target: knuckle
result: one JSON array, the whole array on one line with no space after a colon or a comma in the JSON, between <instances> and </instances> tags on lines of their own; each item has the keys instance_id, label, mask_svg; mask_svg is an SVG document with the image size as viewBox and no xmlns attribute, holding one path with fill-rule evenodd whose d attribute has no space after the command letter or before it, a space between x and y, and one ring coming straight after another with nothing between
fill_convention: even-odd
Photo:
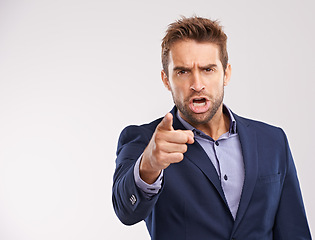
<instances>
[{"instance_id":1,"label":"knuckle","mask_svg":"<svg viewBox=\"0 0 315 240\"><path fill-rule=\"evenodd\" d=\"M186 152L188 148L186 144L183 144L183 148L182 151L183 153Z\"/></svg>"},{"instance_id":2,"label":"knuckle","mask_svg":"<svg viewBox=\"0 0 315 240\"><path fill-rule=\"evenodd\" d=\"M179 153L178 156L178 162L182 161L184 157L183 153Z\"/></svg>"},{"instance_id":3,"label":"knuckle","mask_svg":"<svg viewBox=\"0 0 315 240\"><path fill-rule=\"evenodd\" d=\"M175 155L174 153L173 162L176 163L177 163L183 160L184 156L183 153L176 153Z\"/></svg>"},{"instance_id":4,"label":"knuckle","mask_svg":"<svg viewBox=\"0 0 315 240\"><path fill-rule=\"evenodd\" d=\"M156 141L157 141L161 139L162 138L161 134L162 135L161 131L157 131L155 134L155 138L154 136L155 140Z\"/></svg>"}]
</instances>

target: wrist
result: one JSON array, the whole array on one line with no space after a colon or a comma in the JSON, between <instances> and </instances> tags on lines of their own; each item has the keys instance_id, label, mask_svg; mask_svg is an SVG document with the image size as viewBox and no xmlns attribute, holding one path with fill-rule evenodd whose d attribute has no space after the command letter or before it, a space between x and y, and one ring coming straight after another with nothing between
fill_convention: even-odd
<instances>
[{"instance_id":1,"label":"wrist","mask_svg":"<svg viewBox=\"0 0 315 240\"><path fill-rule=\"evenodd\" d=\"M139 170L140 178L145 182L148 184L152 184L156 181L160 174L162 170L160 169L154 169L150 163L145 157L145 155L143 155L141 160L140 163Z\"/></svg>"}]
</instances>

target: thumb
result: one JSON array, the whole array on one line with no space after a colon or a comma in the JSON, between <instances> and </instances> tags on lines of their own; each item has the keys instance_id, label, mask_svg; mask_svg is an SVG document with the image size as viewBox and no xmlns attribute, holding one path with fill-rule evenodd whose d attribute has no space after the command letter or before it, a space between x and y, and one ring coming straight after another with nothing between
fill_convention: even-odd
<instances>
[{"instance_id":1,"label":"thumb","mask_svg":"<svg viewBox=\"0 0 315 240\"><path fill-rule=\"evenodd\" d=\"M173 115L171 113L167 113L163 119L158 126L159 129L171 131L174 130L172 125L173 123Z\"/></svg>"}]
</instances>

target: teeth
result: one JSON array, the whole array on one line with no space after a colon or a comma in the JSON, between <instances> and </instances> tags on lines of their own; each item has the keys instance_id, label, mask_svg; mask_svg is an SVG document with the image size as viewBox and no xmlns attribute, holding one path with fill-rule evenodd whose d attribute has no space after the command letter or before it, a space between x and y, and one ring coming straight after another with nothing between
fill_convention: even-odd
<instances>
[{"instance_id":1,"label":"teeth","mask_svg":"<svg viewBox=\"0 0 315 240\"><path fill-rule=\"evenodd\" d=\"M192 103L193 103L193 106L196 107L201 107L205 106L207 101L206 100L205 98L195 98Z\"/></svg>"},{"instance_id":2,"label":"teeth","mask_svg":"<svg viewBox=\"0 0 315 240\"><path fill-rule=\"evenodd\" d=\"M193 102L193 106L198 107L207 105L206 104L206 102L199 103L195 102Z\"/></svg>"}]
</instances>

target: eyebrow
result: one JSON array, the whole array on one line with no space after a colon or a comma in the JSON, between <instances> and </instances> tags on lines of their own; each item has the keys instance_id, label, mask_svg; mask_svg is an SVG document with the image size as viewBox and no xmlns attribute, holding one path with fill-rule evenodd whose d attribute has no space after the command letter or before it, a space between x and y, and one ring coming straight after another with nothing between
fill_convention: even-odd
<instances>
[{"instance_id":1,"label":"eyebrow","mask_svg":"<svg viewBox=\"0 0 315 240\"><path fill-rule=\"evenodd\" d=\"M192 68L181 66L175 66L173 69L173 71L183 70L186 71L190 71ZM207 64L209 65L201 66L200 65L199 69L204 69L213 68L217 68L217 64Z\"/></svg>"},{"instance_id":2,"label":"eyebrow","mask_svg":"<svg viewBox=\"0 0 315 240\"><path fill-rule=\"evenodd\" d=\"M173 71L183 70L185 71L189 71L192 69L187 67L181 66L175 66L173 69Z\"/></svg>"},{"instance_id":3,"label":"eyebrow","mask_svg":"<svg viewBox=\"0 0 315 240\"><path fill-rule=\"evenodd\" d=\"M217 64L209 64L205 66L202 66L199 68L204 69L213 68L217 68L218 67Z\"/></svg>"}]
</instances>

